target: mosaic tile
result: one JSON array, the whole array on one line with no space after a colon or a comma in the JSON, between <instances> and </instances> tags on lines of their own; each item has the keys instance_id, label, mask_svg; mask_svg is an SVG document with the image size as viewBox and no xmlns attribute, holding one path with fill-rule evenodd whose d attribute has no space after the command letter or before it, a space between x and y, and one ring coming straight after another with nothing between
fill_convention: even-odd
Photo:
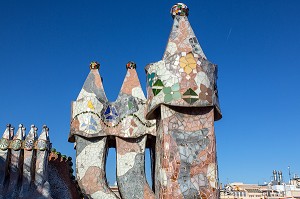
<instances>
[{"instance_id":1,"label":"mosaic tile","mask_svg":"<svg viewBox=\"0 0 300 199\"><path fill-rule=\"evenodd\" d=\"M84 86L76 102L73 102L72 113L71 131L69 141L76 141L76 149L77 175L80 187L85 191L85 195L89 195L94 198L101 197L109 198L117 196L109 195L112 193L106 183L104 167L104 163L106 158L105 153L107 150L107 136L116 136L117 144L117 173L120 192L123 198L154 198L154 194L147 183L144 173L144 155L146 139L146 135L156 135L155 127L156 129L155 121L150 121L145 119L146 98L143 93L136 71L136 64L130 61L126 66L127 72L119 94L115 102L110 102L106 99L98 100L95 89L93 95L87 93L93 89ZM100 78L99 72L89 72L98 76L89 80L90 73L87 80L93 87L95 80ZM128 187L127 181L137 185ZM88 102L95 98L98 102ZM97 185L89 186L90 182L93 182ZM89 159L94 156L95 163ZM93 106L99 103L103 106ZM91 67L91 71L96 70ZM101 90L104 90L101 84ZM119 145L120 141L123 145Z\"/></svg>"},{"instance_id":2,"label":"mosaic tile","mask_svg":"<svg viewBox=\"0 0 300 199\"><path fill-rule=\"evenodd\" d=\"M38 139L37 134L37 128L33 125L32 124L30 130L25 139L24 157L23 174L23 180L21 188L21 194L25 196L27 195L30 189L31 182L34 175L31 170L31 166L35 160L35 156L34 145L35 141Z\"/></svg>"},{"instance_id":3,"label":"mosaic tile","mask_svg":"<svg viewBox=\"0 0 300 199\"><path fill-rule=\"evenodd\" d=\"M146 99L144 95L135 69L136 67L135 63L131 61L126 66L127 72L120 92L115 102L109 102L105 96L105 94L99 73L97 69L92 68L77 99L72 106L72 111L71 132L69 137L69 141L75 142L74 135L80 135L89 138L101 136L116 135L123 137L139 137L145 133L154 135L156 133L153 129L155 125L155 121L149 121L144 118ZM137 131L138 128L142 130Z\"/></svg>"},{"instance_id":4,"label":"mosaic tile","mask_svg":"<svg viewBox=\"0 0 300 199\"><path fill-rule=\"evenodd\" d=\"M171 14L174 20L172 29L163 59L155 63L150 64L145 68L148 79L147 89L148 97L146 119L157 119L156 156L155 162L156 198L218 198L218 194L216 190L217 184L217 175L214 127L214 120L218 120L222 118L219 106L216 83L217 79L217 66L208 61L191 27L187 17L189 10L186 5L180 3L173 6L171 10ZM154 72L156 81L160 80L160 89L164 92L157 92L157 90L153 90L153 84ZM176 84L176 88L172 87Z\"/></svg>"},{"instance_id":5,"label":"mosaic tile","mask_svg":"<svg viewBox=\"0 0 300 199\"><path fill-rule=\"evenodd\" d=\"M215 141L213 127L213 108L208 109L190 109L180 108L172 109L162 105L161 108L162 118L159 122L157 131L156 154L156 170L160 171L155 175L158 180L156 186L156 198L170 194L179 198L187 198L200 197L202 193L209 194L211 198L217 198L217 192L215 188L217 181L216 161L215 148Z\"/></svg>"},{"instance_id":6,"label":"mosaic tile","mask_svg":"<svg viewBox=\"0 0 300 199\"><path fill-rule=\"evenodd\" d=\"M171 9L171 14L173 17L177 15L182 16L188 16L189 12L189 8L184 4L182 3L178 3L174 5Z\"/></svg>"},{"instance_id":7,"label":"mosaic tile","mask_svg":"<svg viewBox=\"0 0 300 199\"><path fill-rule=\"evenodd\" d=\"M8 140L5 138L1 138L0 143L0 149L3 150L3 151L8 149L9 145L9 140Z\"/></svg>"},{"instance_id":8,"label":"mosaic tile","mask_svg":"<svg viewBox=\"0 0 300 199\"><path fill-rule=\"evenodd\" d=\"M162 86L164 86L161 80L158 79L154 84L153 83L152 90L155 97L157 94L159 94L159 93L164 87Z\"/></svg>"},{"instance_id":9,"label":"mosaic tile","mask_svg":"<svg viewBox=\"0 0 300 199\"><path fill-rule=\"evenodd\" d=\"M13 135L13 127L12 129L10 125L7 125L7 127L4 132L0 142L1 147L0 150L0 156L2 161L0 161L0 195L4 195L3 190L5 183L5 176L7 176L9 172L7 167L6 163L9 159L8 147L9 143L8 141L12 139Z\"/></svg>"},{"instance_id":10,"label":"mosaic tile","mask_svg":"<svg viewBox=\"0 0 300 199\"><path fill-rule=\"evenodd\" d=\"M79 195L74 183L72 188L70 183L64 187L60 184L50 183L49 176L60 175L62 171L54 171L57 173L50 172L48 171L49 157L49 153L51 146L48 134L49 130L47 126L44 126L39 137L37 137L37 129L33 124L28 134L25 139L25 134L26 128L21 124L20 124L14 136L14 128L8 125L2 137L4 139L9 143L7 148L4 150L0 150L1 159L0 176L0 197L8 199L23 198L50 198L57 199L57 197L52 195L53 188L56 187L61 197L63 193L68 193L73 188L78 196L72 197L63 197L67 199L79 199ZM32 140L29 150L25 140ZM67 175L70 182L70 172L67 170Z\"/></svg>"},{"instance_id":11,"label":"mosaic tile","mask_svg":"<svg viewBox=\"0 0 300 199\"><path fill-rule=\"evenodd\" d=\"M126 69L136 69L136 64L134 62L130 61L126 64Z\"/></svg>"},{"instance_id":12,"label":"mosaic tile","mask_svg":"<svg viewBox=\"0 0 300 199\"><path fill-rule=\"evenodd\" d=\"M184 99L187 103L192 104L198 100L198 96L197 93L190 88L183 94L183 101Z\"/></svg>"},{"instance_id":13,"label":"mosaic tile","mask_svg":"<svg viewBox=\"0 0 300 199\"><path fill-rule=\"evenodd\" d=\"M163 90L164 95L165 93L164 102L166 102L167 103L173 100L179 100L181 97L181 95L179 91L180 88L178 83L174 84L173 86L169 87L164 87Z\"/></svg>"},{"instance_id":14,"label":"mosaic tile","mask_svg":"<svg viewBox=\"0 0 300 199\"><path fill-rule=\"evenodd\" d=\"M81 188L85 193L87 195L93 197L101 195L107 198L118 198L110 189L108 185L107 186L107 181L105 175L105 167L106 147L105 149L107 137L104 137L92 140L87 140L81 137L76 136L76 171L79 184Z\"/></svg>"},{"instance_id":15,"label":"mosaic tile","mask_svg":"<svg viewBox=\"0 0 300 199\"><path fill-rule=\"evenodd\" d=\"M146 135L136 139L120 138L116 138L117 160L117 178L119 190L121 195L123 199L129 199L134 198L139 199L143 198L147 199L154 198L154 194L151 189L147 183L145 173L145 162L144 164L145 155Z\"/></svg>"},{"instance_id":16,"label":"mosaic tile","mask_svg":"<svg viewBox=\"0 0 300 199\"><path fill-rule=\"evenodd\" d=\"M148 113L146 117L149 119L156 117L151 113L154 113L159 104L166 104L174 106L189 107L189 106L198 107L206 107L211 106L215 107L216 112L215 116L215 120L221 119L221 114L219 106L216 83L217 77L217 66L208 61L196 37L188 20L187 15L188 9L186 5L182 4L177 4L171 9L171 13L174 18L174 22L167 46L162 60L148 65L146 69L148 80L147 88L148 98ZM157 94L162 90L169 87L177 83L179 84L180 92L180 99L171 97L165 94L163 98ZM183 94L191 87L198 97L187 98ZM153 89L153 72L156 78L161 81L158 88ZM200 89L200 85L205 85L206 89L202 86Z\"/></svg>"},{"instance_id":17,"label":"mosaic tile","mask_svg":"<svg viewBox=\"0 0 300 199\"><path fill-rule=\"evenodd\" d=\"M182 67L187 74L189 74L194 70L192 69L196 69L197 64L194 57L192 53L188 53L187 55L184 55L180 58L179 63L180 67Z\"/></svg>"},{"instance_id":18,"label":"mosaic tile","mask_svg":"<svg viewBox=\"0 0 300 199\"><path fill-rule=\"evenodd\" d=\"M143 92L136 71L136 64L131 61L126 64L126 74L120 92L115 102L109 102L106 97L99 72L100 64L96 62L90 63L90 72L76 100L72 104L69 142L76 142L76 171L79 184L83 191L85 196L89 198L117 198L109 188L106 182L105 169L106 153L109 147L116 147L117 155L117 180L121 198L181 198L205 198L218 199L218 180L214 126L214 121L221 119L222 115L220 110L217 86L217 66L208 61L195 35L187 17L189 13L189 9L185 4L179 3L172 7L171 14L174 20L167 46L162 60L145 66L147 86L147 99ZM155 194L151 189L145 178L145 151L147 139L152 156L153 179L155 186ZM39 142L33 141L41 149ZM5 149L5 139L3 145Z\"/></svg>"},{"instance_id":19,"label":"mosaic tile","mask_svg":"<svg viewBox=\"0 0 300 199\"><path fill-rule=\"evenodd\" d=\"M149 87L152 87L153 86L153 82L155 79L156 74L154 72L152 73L147 75L147 78Z\"/></svg>"}]
</instances>

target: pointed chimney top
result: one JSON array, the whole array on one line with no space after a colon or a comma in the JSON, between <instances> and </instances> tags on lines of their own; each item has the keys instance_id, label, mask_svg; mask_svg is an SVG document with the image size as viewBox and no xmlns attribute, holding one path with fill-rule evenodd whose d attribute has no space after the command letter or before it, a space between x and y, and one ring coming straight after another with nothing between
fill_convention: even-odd
<instances>
[{"instance_id":1,"label":"pointed chimney top","mask_svg":"<svg viewBox=\"0 0 300 199\"><path fill-rule=\"evenodd\" d=\"M135 62L131 61L130 61L126 64L126 68L127 70L130 69L136 69L136 65Z\"/></svg>"},{"instance_id":2,"label":"pointed chimney top","mask_svg":"<svg viewBox=\"0 0 300 199\"><path fill-rule=\"evenodd\" d=\"M90 69L99 69L100 68L100 64L98 62L94 61L93 60L90 64Z\"/></svg>"},{"instance_id":3,"label":"pointed chimney top","mask_svg":"<svg viewBox=\"0 0 300 199\"><path fill-rule=\"evenodd\" d=\"M15 133L14 140L18 139L21 140L25 139L24 138L25 134L24 128L22 124L19 124L19 127L16 134ZM13 145L14 149L15 150L19 150L20 146L21 148L21 143L20 145Z\"/></svg>"},{"instance_id":4,"label":"pointed chimney top","mask_svg":"<svg viewBox=\"0 0 300 199\"><path fill-rule=\"evenodd\" d=\"M182 3L178 3L176 4L172 7L170 12L173 18L177 15L182 16L188 16L189 14L189 8L187 7L188 6Z\"/></svg>"}]
</instances>

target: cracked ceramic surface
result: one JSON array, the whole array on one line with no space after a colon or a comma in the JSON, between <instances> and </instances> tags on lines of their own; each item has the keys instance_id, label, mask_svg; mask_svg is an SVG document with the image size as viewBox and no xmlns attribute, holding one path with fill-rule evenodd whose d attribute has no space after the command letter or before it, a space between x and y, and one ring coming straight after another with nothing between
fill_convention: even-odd
<instances>
[{"instance_id":1,"label":"cracked ceramic surface","mask_svg":"<svg viewBox=\"0 0 300 199\"><path fill-rule=\"evenodd\" d=\"M188 109L180 107L169 107L161 105L161 118L158 123L156 147L156 198L195 198L199 197L204 198L218 198L217 184L216 151L214 128L214 111L212 107L201 109Z\"/></svg>"},{"instance_id":2,"label":"cracked ceramic surface","mask_svg":"<svg viewBox=\"0 0 300 199\"><path fill-rule=\"evenodd\" d=\"M117 147L117 177L122 198L131 198L130 194L135 194L134 198L150 198L155 196L147 183L144 171L144 154L146 143L147 135L155 136L156 130L155 121L147 120L145 118L146 99L142 90L136 71L136 66L134 62L129 62L126 66L127 72L119 94L115 102L108 102L105 95L99 72L92 68L75 103L73 101L72 112L71 131L69 141L74 141L74 136L76 139L76 148L77 154L76 158L77 168L77 176L80 186L85 190L85 194L95 197L104 197L102 193L110 194L111 192L107 185L105 177L104 164L106 158L105 154L108 149L108 145L107 136L115 136ZM128 181L136 185L135 189L129 188L126 182ZM98 187L90 186L90 181L94 181L98 181ZM100 170L96 174L89 172L91 170ZM107 197L117 197L115 196L104 196ZM130 151L126 150L130 147ZM92 191L90 187L94 187Z\"/></svg>"},{"instance_id":3,"label":"cracked ceramic surface","mask_svg":"<svg viewBox=\"0 0 300 199\"><path fill-rule=\"evenodd\" d=\"M127 139L129 138L122 138L116 137L117 161L117 180L120 193L123 199L143 199L141 198L148 199L155 198L153 192L147 182L145 172L145 148L147 136L143 136L138 138Z\"/></svg>"},{"instance_id":4,"label":"cracked ceramic surface","mask_svg":"<svg viewBox=\"0 0 300 199\"><path fill-rule=\"evenodd\" d=\"M89 138L110 135L122 137L139 137L145 134L155 135L155 121L150 121L145 119L145 107L146 99L144 95L136 72L135 67L128 67L126 75L121 89L117 99L115 102L109 102L106 97L104 91L100 75L97 69L91 69L91 70L78 97L76 101L72 103L72 111L71 132L69 137L69 141L74 142L74 135L78 135Z\"/></svg>"},{"instance_id":5,"label":"cracked ceramic surface","mask_svg":"<svg viewBox=\"0 0 300 199\"><path fill-rule=\"evenodd\" d=\"M93 198L100 198L113 197L106 183L104 164L106 160L105 154L109 147L116 147L117 157L117 180L121 198L162 198L166 199L201 198L209 198L214 199L218 198L218 184L214 122L222 117L218 100L217 79L217 66L208 61L198 41L188 20L189 10L185 4L179 3L172 7L171 12L174 22L163 58L159 61L146 66L147 92L148 96L145 98L136 73L136 64L131 61L126 64L127 73L116 102L109 102L106 98L100 75L98 71L100 65L93 61L90 67L91 70L76 101L72 103L70 142L76 142L77 160L77 176L81 186L87 195ZM155 195L145 179L145 154L146 142L152 153L152 161L154 172L153 179L155 186Z\"/></svg>"},{"instance_id":6,"label":"cracked ceramic surface","mask_svg":"<svg viewBox=\"0 0 300 199\"><path fill-rule=\"evenodd\" d=\"M187 15L188 9L186 5L180 3L173 6L171 10L171 13L174 18L173 26L171 31L166 49L162 59L158 62L147 65L145 69L147 74L147 92L148 96L147 107L147 119L155 119L155 111L159 106L161 104L185 107L207 107L211 106L215 108L215 120L219 120L222 117L219 104L217 85L217 66L208 61L200 45L188 20Z\"/></svg>"},{"instance_id":7,"label":"cracked ceramic surface","mask_svg":"<svg viewBox=\"0 0 300 199\"><path fill-rule=\"evenodd\" d=\"M76 167L77 179L79 184L85 195L94 198L99 198L100 196L104 198L114 199L118 198L110 189L107 184L105 173L105 161L107 149L106 146L107 137L101 137L97 139L95 138L92 140L88 140L78 136L76 136Z\"/></svg>"},{"instance_id":8,"label":"cracked ceramic surface","mask_svg":"<svg viewBox=\"0 0 300 199\"><path fill-rule=\"evenodd\" d=\"M193 198L203 198L218 199L218 193L217 189L218 185L215 138L214 129L214 121L222 118L218 100L217 79L217 66L208 61L197 39L187 18L189 11L186 5L180 3L173 6L171 10L171 14L174 20L168 43L163 58L159 61L146 66L147 82L147 110L146 119L157 119L157 127L155 153L155 191L156 198L172 199Z\"/></svg>"}]
</instances>

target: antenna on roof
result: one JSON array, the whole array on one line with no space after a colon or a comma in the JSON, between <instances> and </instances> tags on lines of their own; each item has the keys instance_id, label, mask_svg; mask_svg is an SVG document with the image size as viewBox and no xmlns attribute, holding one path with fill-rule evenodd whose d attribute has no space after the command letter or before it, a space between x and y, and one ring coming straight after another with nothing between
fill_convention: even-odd
<instances>
[{"instance_id":1,"label":"antenna on roof","mask_svg":"<svg viewBox=\"0 0 300 199\"><path fill-rule=\"evenodd\" d=\"M289 184L291 184L291 179L290 166L288 166L289 178Z\"/></svg>"}]
</instances>

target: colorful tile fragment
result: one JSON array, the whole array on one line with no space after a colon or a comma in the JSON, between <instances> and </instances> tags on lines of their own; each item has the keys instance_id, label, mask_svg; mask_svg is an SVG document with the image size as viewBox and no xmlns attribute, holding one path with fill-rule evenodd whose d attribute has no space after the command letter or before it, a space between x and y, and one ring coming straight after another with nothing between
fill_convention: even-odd
<instances>
[{"instance_id":1,"label":"colorful tile fragment","mask_svg":"<svg viewBox=\"0 0 300 199\"><path fill-rule=\"evenodd\" d=\"M196 37L188 20L189 9L184 3L178 3L172 7L171 14L174 20L172 29L163 59L146 67L147 79L147 99L145 98L136 73L136 64L131 61L126 64L127 73L116 102L109 102L106 97L98 70L101 65L93 61L90 66L91 70L76 101L72 103L72 114L71 129L69 137L69 142L76 142L77 162L77 174L80 186L87 195L92 198L118 198L111 191L106 183L104 166L108 146L117 148L117 180L121 198L161 198L165 199L174 198L205 198L218 199L218 184L214 122L222 117L219 105L217 86L217 66L208 61ZM153 193L146 181L144 167L144 153L147 143L155 156L152 161L154 172L153 179L155 186L155 193Z\"/></svg>"},{"instance_id":2,"label":"colorful tile fragment","mask_svg":"<svg viewBox=\"0 0 300 199\"><path fill-rule=\"evenodd\" d=\"M180 16L188 16L189 12L189 8L184 4L182 3L178 3L176 4L172 7L170 12L171 12L172 17L175 18L173 17L177 15Z\"/></svg>"},{"instance_id":3,"label":"colorful tile fragment","mask_svg":"<svg viewBox=\"0 0 300 199\"><path fill-rule=\"evenodd\" d=\"M149 80L147 86L148 98L146 119L157 119L157 127L155 167L155 191L156 198L203 198L218 199L217 183L217 169L214 127L214 120L218 120L222 117L219 106L216 83L217 73L217 66L208 61L188 21L187 16L189 10L186 5L180 3L173 6L171 10L171 14L174 19L173 27L169 39L165 53L162 60L148 65L146 69L148 80L151 74L156 74L157 81L160 80L159 84L159 88L150 85Z\"/></svg>"},{"instance_id":4,"label":"colorful tile fragment","mask_svg":"<svg viewBox=\"0 0 300 199\"><path fill-rule=\"evenodd\" d=\"M126 64L127 73L124 80L121 90L115 102L109 102L106 97L98 70L91 67L91 70L77 99L73 104L72 109L72 115L71 132L69 137L69 141L76 142L76 147L77 155L76 159L77 165L77 176L81 187L85 192L93 198L118 198L111 191L106 183L104 165L106 157L107 145L113 145L111 138L113 135L117 145L116 149L117 153L117 178L119 186L119 190L123 198L154 198L154 194L147 183L144 170L145 165L144 160L144 153L146 145L147 135L155 136L156 130L155 121L146 120L144 116L145 112L146 99L143 93L136 71L136 64L131 61ZM90 182L96 182L96 185L91 185ZM160 86L159 82L152 86ZM138 177L135 173L139 173Z\"/></svg>"},{"instance_id":5,"label":"colorful tile fragment","mask_svg":"<svg viewBox=\"0 0 300 199\"><path fill-rule=\"evenodd\" d=\"M44 126L39 137L38 138L36 133L37 129L33 124L27 136L25 136L25 128L21 123L14 136L14 128L9 125L7 127L3 134L2 139L6 146L0 149L1 162L0 163L0 197L8 199L21 198L51 198L55 199L59 198L72 199L80 199L80 194L77 190L75 183L72 182L70 175L73 172L70 167L67 167L59 162L57 165L59 170L53 170L49 156L51 146L48 134L49 130L47 126ZM62 179L62 176L67 176L67 178ZM30 147L27 144L30 139Z\"/></svg>"},{"instance_id":6,"label":"colorful tile fragment","mask_svg":"<svg viewBox=\"0 0 300 199\"><path fill-rule=\"evenodd\" d=\"M173 6L171 13L174 17L174 21L172 29L163 59L155 63L150 64L145 68L146 70L148 81L147 88L148 98L147 105L148 112L146 116L147 119L154 119L155 109L159 108L158 104L164 104L174 106L187 107L191 106L196 107L214 107L216 113L215 116L215 120L219 120L222 116L220 110L216 84L217 80L217 66L208 61L193 31L186 14L181 14L188 10L186 5L180 3ZM176 96L171 97L169 92L160 92L161 90L166 91L175 84L179 86L179 93L176 92ZM157 81L153 83L154 74Z\"/></svg>"}]
</instances>

